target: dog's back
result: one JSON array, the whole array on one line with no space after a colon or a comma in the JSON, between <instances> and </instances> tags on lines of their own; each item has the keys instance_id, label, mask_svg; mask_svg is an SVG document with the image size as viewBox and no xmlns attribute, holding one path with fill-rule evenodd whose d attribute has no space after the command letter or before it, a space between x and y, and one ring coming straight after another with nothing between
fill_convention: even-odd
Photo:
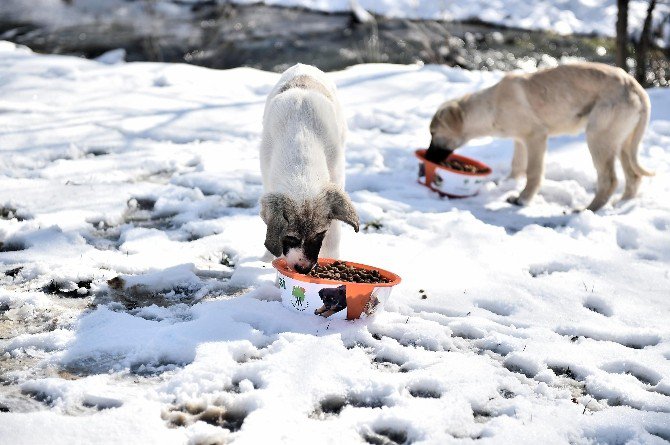
<instances>
[{"instance_id":1,"label":"dog's back","mask_svg":"<svg viewBox=\"0 0 670 445\"><path fill-rule=\"evenodd\" d=\"M563 65L530 73L508 75L500 84L500 89L510 91L510 96L515 96L519 102L515 108L523 110L523 104L527 103L532 111L533 116L522 116L530 121L537 119L546 126L549 134L577 133L583 130L590 114L596 106L604 102L610 104L623 102L630 105L631 113L647 113L650 107L647 94L635 79L624 71L618 68L598 63L583 62ZM512 91L517 88L524 93L522 97ZM499 113L509 114L507 108Z\"/></svg>"},{"instance_id":2,"label":"dog's back","mask_svg":"<svg viewBox=\"0 0 670 445\"><path fill-rule=\"evenodd\" d=\"M314 194L326 181L343 185L343 146L346 133L346 122L336 95L335 85L318 69L307 65L297 64L284 73L269 95L265 107L261 148L261 167L266 191L286 191L291 188L293 193ZM282 178L271 177L281 173Z\"/></svg>"}]
</instances>

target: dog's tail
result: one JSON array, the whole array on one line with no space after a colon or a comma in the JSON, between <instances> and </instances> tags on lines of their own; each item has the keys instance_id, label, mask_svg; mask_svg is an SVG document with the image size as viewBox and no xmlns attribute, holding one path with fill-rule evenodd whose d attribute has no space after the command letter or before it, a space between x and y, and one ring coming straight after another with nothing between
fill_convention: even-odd
<instances>
[{"instance_id":1,"label":"dog's tail","mask_svg":"<svg viewBox=\"0 0 670 445\"><path fill-rule=\"evenodd\" d=\"M655 173L645 169L638 163L638 150L645 131L649 122L651 105L647 94L642 87L638 85L638 95L642 103L642 108L638 122L622 148L620 159L622 163L626 163L635 173L641 176L654 176Z\"/></svg>"}]
</instances>

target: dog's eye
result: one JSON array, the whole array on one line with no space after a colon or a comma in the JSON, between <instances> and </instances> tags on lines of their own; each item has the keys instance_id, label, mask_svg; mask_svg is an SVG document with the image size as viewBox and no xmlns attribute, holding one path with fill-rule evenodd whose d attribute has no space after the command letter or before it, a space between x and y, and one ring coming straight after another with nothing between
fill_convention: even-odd
<instances>
[{"instance_id":1,"label":"dog's eye","mask_svg":"<svg viewBox=\"0 0 670 445\"><path fill-rule=\"evenodd\" d=\"M293 236L288 236L284 237L284 244L288 247L297 247L301 245L301 240Z\"/></svg>"}]
</instances>

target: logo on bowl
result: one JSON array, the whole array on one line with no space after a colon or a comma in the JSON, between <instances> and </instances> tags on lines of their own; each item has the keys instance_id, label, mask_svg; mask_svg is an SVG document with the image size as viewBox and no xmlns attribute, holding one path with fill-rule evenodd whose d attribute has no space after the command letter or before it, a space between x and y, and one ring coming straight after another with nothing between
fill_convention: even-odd
<instances>
[{"instance_id":1,"label":"logo on bowl","mask_svg":"<svg viewBox=\"0 0 670 445\"><path fill-rule=\"evenodd\" d=\"M302 311L306 310L309 306L309 302L305 300L305 291L306 291L304 287L297 286L293 286L292 295L295 298L290 302L296 310Z\"/></svg>"}]
</instances>

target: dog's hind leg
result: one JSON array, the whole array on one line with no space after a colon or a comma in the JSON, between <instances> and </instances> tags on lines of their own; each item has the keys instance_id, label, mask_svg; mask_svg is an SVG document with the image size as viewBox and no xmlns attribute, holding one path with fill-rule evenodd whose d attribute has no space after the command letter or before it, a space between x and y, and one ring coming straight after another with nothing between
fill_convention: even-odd
<instances>
[{"instance_id":1,"label":"dog's hind leg","mask_svg":"<svg viewBox=\"0 0 670 445\"><path fill-rule=\"evenodd\" d=\"M621 199L622 201L630 199L636 196L642 177L633 167L633 162L631 159L631 154L624 147L620 153L620 161L624 172L625 180L625 189Z\"/></svg>"},{"instance_id":2,"label":"dog's hind leg","mask_svg":"<svg viewBox=\"0 0 670 445\"><path fill-rule=\"evenodd\" d=\"M636 196L641 180L642 176L652 176L653 174L640 166L637 159L638 150L646 128L648 123L648 112L643 110L635 127L621 149L620 155L620 159L624 172L626 180L625 190L621 200L625 200L630 199Z\"/></svg>"},{"instance_id":3,"label":"dog's hind leg","mask_svg":"<svg viewBox=\"0 0 670 445\"><path fill-rule=\"evenodd\" d=\"M511 171L509 177L513 179L518 179L526 175L527 162L528 162L527 154L527 150L525 145L523 141L519 140L514 140L514 152L511 165Z\"/></svg>"},{"instance_id":4,"label":"dog's hind leg","mask_svg":"<svg viewBox=\"0 0 670 445\"><path fill-rule=\"evenodd\" d=\"M587 131L587 142L597 174L597 183L596 194L592 201L587 208L594 212L600 209L607 203L617 187L617 181L615 169L615 161L616 155L619 151L620 142L609 131L591 132Z\"/></svg>"},{"instance_id":5,"label":"dog's hind leg","mask_svg":"<svg viewBox=\"0 0 670 445\"><path fill-rule=\"evenodd\" d=\"M544 162L547 146L547 136L543 133L539 133L533 135L526 139L524 143L527 153L527 158L526 173L527 181L525 187L518 197L512 197L508 198L508 202L517 205L527 205L533 198L539 190L544 177Z\"/></svg>"}]
</instances>

